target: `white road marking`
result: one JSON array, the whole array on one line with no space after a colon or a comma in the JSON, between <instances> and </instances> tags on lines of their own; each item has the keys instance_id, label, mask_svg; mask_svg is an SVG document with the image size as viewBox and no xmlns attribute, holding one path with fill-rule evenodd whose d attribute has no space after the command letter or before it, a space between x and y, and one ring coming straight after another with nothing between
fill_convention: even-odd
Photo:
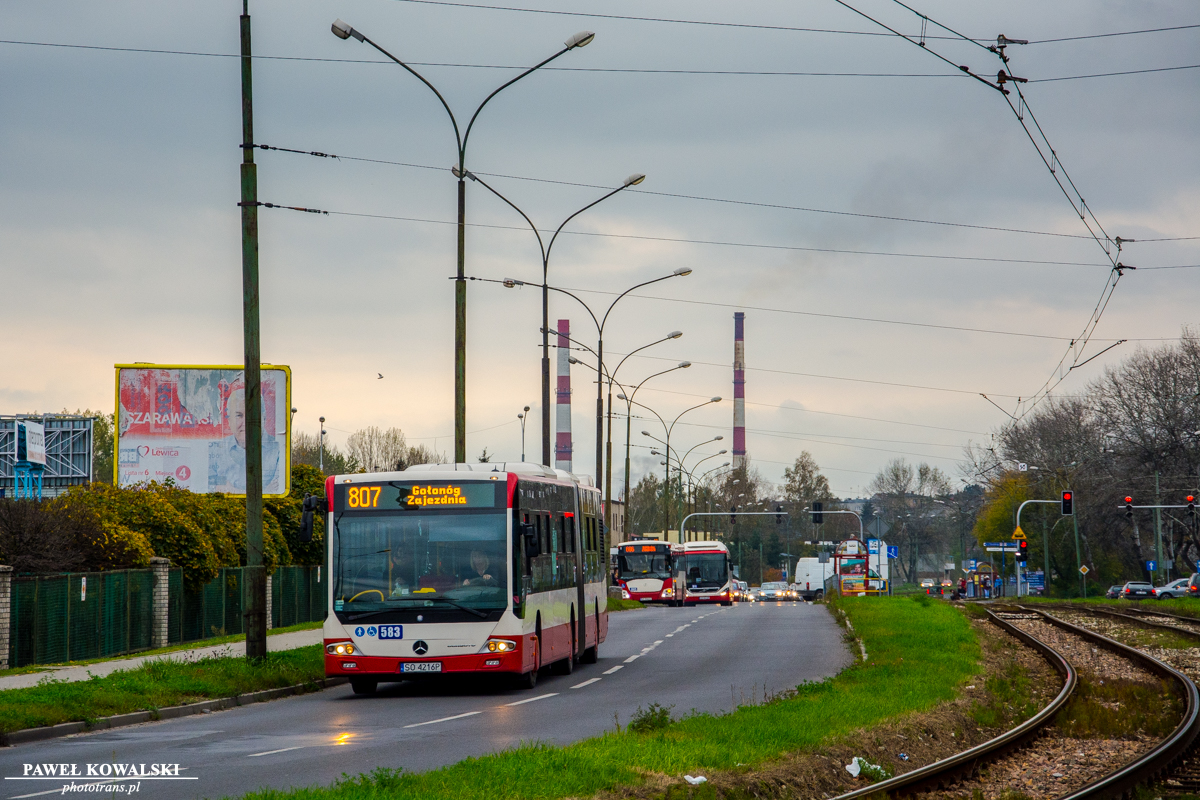
<instances>
[{"instance_id":1,"label":"white road marking","mask_svg":"<svg viewBox=\"0 0 1200 800\"><path fill-rule=\"evenodd\" d=\"M607 675L612 674L622 669L624 665L618 665L611 668L603 673L603 674Z\"/></svg>"},{"instance_id":2,"label":"white road marking","mask_svg":"<svg viewBox=\"0 0 1200 800\"><path fill-rule=\"evenodd\" d=\"M571 689L577 689L582 688L599 681L603 679L596 677L598 678L593 678L571 687Z\"/></svg>"},{"instance_id":3,"label":"white road marking","mask_svg":"<svg viewBox=\"0 0 1200 800\"><path fill-rule=\"evenodd\" d=\"M640 654L635 654L625 659L624 663L631 663L637 659L642 655Z\"/></svg>"},{"instance_id":4,"label":"white road marking","mask_svg":"<svg viewBox=\"0 0 1200 800\"><path fill-rule=\"evenodd\" d=\"M669 633L671 634L666 634L666 638L670 638L674 636L674 633Z\"/></svg>"},{"instance_id":5,"label":"white road marking","mask_svg":"<svg viewBox=\"0 0 1200 800\"><path fill-rule=\"evenodd\" d=\"M248 755L247 757L259 757L300 749L306 746L300 745L268 751Z\"/></svg>"},{"instance_id":6,"label":"white road marking","mask_svg":"<svg viewBox=\"0 0 1200 800\"><path fill-rule=\"evenodd\" d=\"M548 693L546 694L522 700L507 704L505 704L505 707L519 706L520 705L533 702L552 697L557 696L558 693ZM453 717L449 719L454 719L457 717Z\"/></svg>"},{"instance_id":7,"label":"white road marking","mask_svg":"<svg viewBox=\"0 0 1200 800\"><path fill-rule=\"evenodd\" d=\"M405 728L412 728L449 721L455 720L475 715L481 714L481 711L475 711L462 714L409 725L403 726ZM536 700L541 698L532 698ZM521 702L529 702L528 700ZM509 704L513 705L517 704Z\"/></svg>"},{"instance_id":8,"label":"white road marking","mask_svg":"<svg viewBox=\"0 0 1200 800\"><path fill-rule=\"evenodd\" d=\"M663 643L663 640L656 640L654 643L654 647Z\"/></svg>"}]
</instances>

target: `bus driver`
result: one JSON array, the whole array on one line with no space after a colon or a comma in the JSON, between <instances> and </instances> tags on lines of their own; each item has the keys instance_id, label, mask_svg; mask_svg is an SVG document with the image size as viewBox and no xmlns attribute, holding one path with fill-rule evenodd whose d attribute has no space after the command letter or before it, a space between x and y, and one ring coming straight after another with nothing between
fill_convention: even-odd
<instances>
[{"instance_id":1,"label":"bus driver","mask_svg":"<svg viewBox=\"0 0 1200 800\"><path fill-rule=\"evenodd\" d=\"M467 586L480 586L495 587L499 586L498 582L488 571L490 561L487 555L479 550L473 550L470 555L470 562L474 575L468 574L462 585Z\"/></svg>"}]
</instances>

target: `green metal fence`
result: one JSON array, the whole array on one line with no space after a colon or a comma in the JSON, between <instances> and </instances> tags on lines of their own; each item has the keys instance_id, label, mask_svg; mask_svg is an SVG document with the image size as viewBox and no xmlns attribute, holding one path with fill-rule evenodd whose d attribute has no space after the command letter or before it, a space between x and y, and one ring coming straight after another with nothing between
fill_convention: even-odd
<instances>
[{"instance_id":1,"label":"green metal fence","mask_svg":"<svg viewBox=\"0 0 1200 800\"><path fill-rule=\"evenodd\" d=\"M153 574L151 570L118 570L109 572L16 576L12 580L10 666L15 667L102 658L148 649L151 645L153 618ZM244 634L243 599L244 583L243 568L222 568L215 579L196 588L187 586L181 569L169 569L167 643L173 644L199 641L219 636ZM290 566L276 568L272 580L272 627L281 627L324 619L326 607L326 577L320 567Z\"/></svg>"},{"instance_id":2,"label":"green metal fence","mask_svg":"<svg viewBox=\"0 0 1200 800\"><path fill-rule=\"evenodd\" d=\"M150 644L153 579L150 570L120 570L108 572L15 577L12 582L10 663L13 667L101 658L148 648Z\"/></svg>"}]
</instances>

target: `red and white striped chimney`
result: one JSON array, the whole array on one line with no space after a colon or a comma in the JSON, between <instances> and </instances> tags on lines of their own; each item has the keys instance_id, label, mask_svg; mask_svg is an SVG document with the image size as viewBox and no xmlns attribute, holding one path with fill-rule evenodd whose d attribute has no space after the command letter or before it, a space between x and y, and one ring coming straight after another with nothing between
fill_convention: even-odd
<instances>
[{"instance_id":1,"label":"red and white striped chimney","mask_svg":"<svg viewBox=\"0 0 1200 800\"><path fill-rule=\"evenodd\" d=\"M733 419L733 453L732 468L736 470L746 465L745 412L745 391L744 312L734 312L735 338L733 368L734 398Z\"/></svg>"},{"instance_id":2,"label":"red and white striped chimney","mask_svg":"<svg viewBox=\"0 0 1200 800\"><path fill-rule=\"evenodd\" d=\"M572 472L571 394L570 379L570 344L569 340L570 326L569 320L558 320L557 385L556 414L555 467Z\"/></svg>"}]
</instances>

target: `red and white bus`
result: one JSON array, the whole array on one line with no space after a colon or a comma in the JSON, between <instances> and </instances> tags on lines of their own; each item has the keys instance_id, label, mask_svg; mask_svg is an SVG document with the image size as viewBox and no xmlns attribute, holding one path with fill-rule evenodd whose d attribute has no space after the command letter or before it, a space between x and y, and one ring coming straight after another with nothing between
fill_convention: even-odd
<instances>
[{"instance_id":1,"label":"red and white bus","mask_svg":"<svg viewBox=\"0 0 1200 800\"><path fill-rule=\"evenodd\" d=\"M535 686L539 669L548 666L569 674L576 662L594 663L607 632L606 568L600 519L601 497L589 479L531 464L416 465L398 472L333 476L326 483L329 596L324 632L326 676L347 676L356 694L371 694L379 683L449 673L509 673L526 689Z\"/></svg>"},{"instance_id":2,"label":"red and white bus","mask_svg":"<svg viewBox=\"0 0 1200 800\"><path fill-rule=\"evenodd\" d=\"M676 558L677 572L677 593L682 594L684 606L700 603L719 603L726 606L731 605L734 599L728 547L723 543L716 541L685 542L682 546L677 546L679 554Z\"/></svg>"},{"instance_id":3,"label":"red and white bus","mask_svg":"<svg viewBox=\"0 0 1200 800\"><path fill-rule=\"evenodd\" d=\"M616 581L622 590L622 597L647 603L664 603L675 606L677 598L674 578L676 557L672 550L679 550L679 546L656 540L643 539L620 543L616 548Z\"/></svg>"}]
</instances>

